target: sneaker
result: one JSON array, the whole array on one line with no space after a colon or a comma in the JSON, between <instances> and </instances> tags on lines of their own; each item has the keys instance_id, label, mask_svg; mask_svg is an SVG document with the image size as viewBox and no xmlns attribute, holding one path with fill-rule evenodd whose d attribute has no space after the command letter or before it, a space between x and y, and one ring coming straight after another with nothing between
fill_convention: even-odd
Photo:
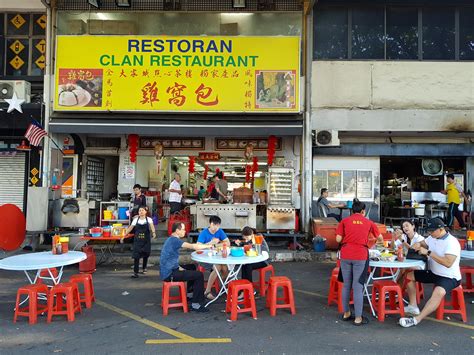
<instances>
[{"instance_id":1,"label":"sneaker","mask_svg":"<svg viewBox=\"0 0 474 355\"><path fill-rule=\"evenodd\" d=\"M417 322L414 317L410 317L406 318L400 318L399 323L399 325L406 328L414 326L418 325L417 324Z\"/></svg>"},{"instance_id":2,"label":"sneaker","mask_svg":"<svg viewBox=\"0 0 474 355\"><path fill-rule=\"evenodd\" d=\"M408 305L404 307L404 312L409 314L411 315L418 316L420 313L420 311L418 307L416 306Z\"/></svg>"},{"instance_id":3,"label":"sneaker","mask_svg":"<svg viewBox=\"0 0 474 355\"><path fill-rule=\"evenodd\" d=\"M209 312L209 309L203 305L200 305L199 308L195 308L191 306L190 309L191 311L201 313L205 313Z\"/></svg>"},{"instance_id":4,"label":"sneaker","mask_svg":"<svg viewBox=\"0 0 474 355\"><path fill-rule=\"evenodd\" d=\"M142 274L146 274L147 273L147 269L143 269L142 272Z\"/></svg>"}]
</instances>

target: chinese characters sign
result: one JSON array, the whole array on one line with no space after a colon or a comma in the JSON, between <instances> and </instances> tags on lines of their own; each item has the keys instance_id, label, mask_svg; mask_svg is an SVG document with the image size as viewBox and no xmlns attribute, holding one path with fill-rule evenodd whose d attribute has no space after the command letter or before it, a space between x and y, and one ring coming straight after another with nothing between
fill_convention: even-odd
<instances>
[{"instance_id":1,"label":"chinese characters sign","mask_svg":"<svg viewBox=\"0 0 474 355\"><path fill-rule=\"evenodd\" d=\"M54 106L55 111L122 111L203 112L299 112L299 37L143 37L121 36L57 36L56 87Z\"/></svg>"}]
</instances>

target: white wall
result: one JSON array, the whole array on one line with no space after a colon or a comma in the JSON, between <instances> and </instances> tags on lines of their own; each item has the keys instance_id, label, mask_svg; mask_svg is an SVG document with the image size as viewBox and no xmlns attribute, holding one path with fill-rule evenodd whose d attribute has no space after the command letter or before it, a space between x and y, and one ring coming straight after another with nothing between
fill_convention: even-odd
<instances>
[{"instance_id":1,"label":"white wall","mask_svg":"<svg viewBox=\"0 0 474 355\"><path fill-rule=\"evenodd\" d=\"M3 12L4 11L25 10L38 11L38 10L43 11L45 10L45 6L42 4L41 0L0 0L0 8Z\"/></svg>"}]
</instances>

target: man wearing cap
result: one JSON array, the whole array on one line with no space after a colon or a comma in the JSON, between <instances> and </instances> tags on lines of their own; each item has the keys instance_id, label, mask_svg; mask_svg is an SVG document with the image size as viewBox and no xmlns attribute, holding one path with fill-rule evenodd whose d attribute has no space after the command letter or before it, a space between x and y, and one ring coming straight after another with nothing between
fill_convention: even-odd
<instances>
[{"instance_id":1,"label":"man wearing cap","mask_svg":"<svg viewBox=\"0 0 474 355\"><path fill-rule=\"evenodd\" d=\"M460 285L461 281L461 275L459 266L461 249L458 240L446 231L446 227L442 220L438 218L433 218L428 221L427 229L430 234L425 240L412 246L419 254L428 256L428 270L417 270L409 272L407 276L408 281L407 288L409 299L409 305L404 308L405 312L414 316L400 318L399 323L402 327L408 327L415 326L426 317L437 309L444 296L452 290ZM432 295L421 312L420 311L416 302L416 288L415 281L423 283L433 283L435 286L433 290Z\"/></svg>"}]
</instances>

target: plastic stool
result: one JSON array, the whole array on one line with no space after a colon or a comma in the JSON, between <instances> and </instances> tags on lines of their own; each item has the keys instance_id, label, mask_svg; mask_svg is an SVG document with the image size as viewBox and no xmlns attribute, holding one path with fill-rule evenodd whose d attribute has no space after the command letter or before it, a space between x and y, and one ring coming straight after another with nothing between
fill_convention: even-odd
<instances>
[{"instance_id":1,"label":"plastic stool","mask_svg":"<svg viewBox=\"0 0 474 355\"><path fill-rule=\"evenodd\" d=\"M291 280L288 277L280 276L270 277L267 297L266 301L266 305L270 310L270 315L275 317L276 313L276 309L281 308L290 308L291 314L294 315L296 314L293 291ZM278 289L283 287L283 297L279 298L278 295ZM278 303L278 301L282 301L285 303Z\"/></svg>"},{"instance_id":2,"label":"plastic stool","mask_svg":"<svg viewBox=\"0 0 474 355\"><path fill-rule=\"evenodd\" d=\"M328 306L329 306L333 303L337 304L338 300L338 279L339 267L335 267L332 271L330 281L328 297Z\"/></svg>"},{"instance_id":3,"label":"plastic stool","mask_svg":"<svg viewBox=\"0 0 474 355\"><path fill-rule=\"evenodd\" d=\"M250 281L246 280L236 280L229 283L229 287L227 295L226 306L226 313L231 313L231 321L236 321L238 313L251 312L254 319L257 319L256 308L253 285ZM244 298L241 302L237 299L240 292L243 292ZM243 305L243 307L239 307L239 305Z\"/></svg>"},{"instance_id":4,"label":"plastic stool","mask_svg":"<svg viewBox=\"0 0 474 355\"><path fill-rule=\"evenodd\" d=\"M463 284L463 292L465 293L469 293L474 292L473 282L472 281L472 277L474 273L474 267L468 266L461 266L460 268L462 276L463 275L465 275L465 281Z\"/></svg>"},{"instance_id":5,"label":"plastic stool","mask_svg":"<svg viewBox=\"0 0 474 355\"><path fill-rule=\"evenodd\" d=\"M80 302L85 304L87 309L92 307L92 302L95 302L95 294L93 284L92 275L84 273L85 274L75 274L70 277L70 282L75 283L79 289L81 284L85 292L81 293L79 290Z\"/></svg>"},{"instance_id":6,"label":"plastic stool","mask_svg":"<svg viewBox=\"0 0 474 355\"><path fill-rule=\"evenodd\" d=\"M164 281L163 284L162 297L161 304L163 311L163 315L166 316L168 315L169 308L173 308L182 307L184 312L184 313L188 313L188 306L186 294L186 282L168 282ZM179 296L170 296L170 291L172 287L179 287ZM180 302L175 302L171 303L170 301L176 301L176 300Z\"/></svg>"},{"instance_id":7,"label":"plastic stool","mask_svg":"<svg viewBox=\"0 0 474 355\"><path fill-rule=\"evenodd\" d=\"M214 289L216 293L219 293L220 289L219 279L217 277L211 289ZM205 274L206 269L200 265L199 265L197 269L197 271L201 272L201 273ZM206 281L204 281L204 287L206 290L208 282Z\"/></svg>"},{"instance_id":8,"label":"plastic stool","mask_svg":"<svg viewBox=\"0 0 474 355\"><path fill-rule=\"evenodd\" d=\"M17 292L15 310L13 322L16 323L18 316L22 316L29 317L29 324L37 324L37 315L44 312L48 309L47 305L38 304L38 294L43 293L47 295L49 291L47 286L43 284L34 284L32 285L26 285L19 288ZM28 306L20 307L20 300L22 295L26 295L28 298Z\"/></svg>"},{"instance_id":9,"label":"plastic stool","mask_svg":"<svg viewBox=\"0 0 474 355\"><path fill-rule=\"evenodd\" d=\"M378 318L379 322L384 322L386 314L400 314L401 318L405 316L404 309L402 294L402 289L396 282L387 280L380 280L378 281L374 281L372 292L372 304L377 311ZM389 296L389 301L390 309L386 309L386 294L390 295ZM378 301L376 298L378 290ZM398 301L398 309L396 304ZM397 300L395 296L399 297Z\"/></svg>"},{"instance_id":10,"label":"plastic stool","mask_svg":"<svg viewBox=\"0 0 474 355\"><path fill-rule=\"evenodd\" d=\"M387 275L391 276L393 274L391 269L389 268L382 267L380 270L380 275L381 277Z\"/></svg>"},{"instance_id":11,"label":"plastic stool","mask_svg":"<svg viewBox=\"0 0 474 355\"><path fill-rule=\"evenodd\" d=\"M419 304L421 299L424 299L424 288L422 283L418 282L416 282L416 298L417 304ZM403 292L406 293L406 291L409 280L408 278L405 278L402 288Z\"/></svg>"},{"instance_id":12,"label":"plastic stool","mask_svg":"<svg viewBox=\"0 0 474 355\"><path fill-rule=\"evenodd\" d=\"M436 319L441 320L444 318L444 314L460 314L463 322L466 323L467 321L467 316L465 303L463 291L463 287L460 285L451 291L451 301L449 302L446 301L446 295L442 300L436 312ZM453 307L451 308L445 308L447 307Z\"/></svg>"},{"instance_id":13,"label":"plastic stool","mask_svg":"<svg viewBox=\"0 0 474 355\"><path fill-rule=\"evenodd\" d=\"M43 279L48 280L50 280L54 281L51 278L51 276L48 270L49 269L41 269L40 272L39 276L36 281L36 284L43 283ZM50 270L52 275L55 280L57 280L59 274L56 268L51 268Z\"/></svg>"},{"instance_id":14,"label":"plastic stool","mask_svg":"<svg viewBox=\"0 0 474 355\"><path fill-rule=\"evenodd\" d=\"M259 281L253 282L253 285L258 288L260 296L265 296L268 286L269 282L267 280L266 282L266 277L267 273L270 273L270 277L275 276L275 272L273 266L269 265L262 268L258 269L259 275Z\"/></svg>"},{"instance_id":15,"label":"plastic stool","mask_svg":"<svg viewBox=\"0 0 474 355\"><path fill-rule=\"evenodd\" d=\"M80 300L79 291L76 283L67 282L69 283L61 283L52 287L49 294L48 303L48 313L47 322L50 323L53 316L58 315L66 315L69 323L75 321L75 313L82 313L82 310ZM63 295L65 298L65 302L64 304Z\"/></svg>"}]
</instances>

